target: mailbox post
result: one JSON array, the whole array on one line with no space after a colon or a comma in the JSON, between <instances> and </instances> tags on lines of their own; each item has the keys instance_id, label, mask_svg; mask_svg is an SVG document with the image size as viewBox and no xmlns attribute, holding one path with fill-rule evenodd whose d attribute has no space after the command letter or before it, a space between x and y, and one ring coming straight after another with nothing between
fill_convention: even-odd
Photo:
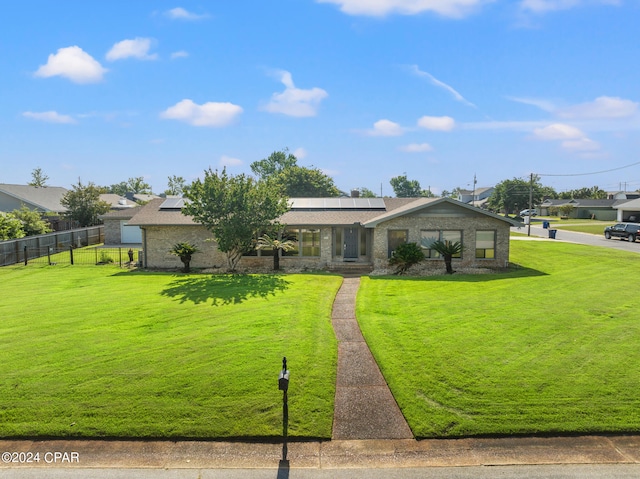
<instances>
[{"instance_id":1,"label":"mailbox post","mask_svg":"<svg viewBox=\"0 0 640 479\"><path fill-rule=\"evenodd\" d=\"M288 425L288 397L289 375L289 371L287 368L287 361L286 357L283 357L282 364L282 369L279 376L278 385L279 390L283 391L283 457L282 461L287 461Z\"/></svg>"}]
</instances>

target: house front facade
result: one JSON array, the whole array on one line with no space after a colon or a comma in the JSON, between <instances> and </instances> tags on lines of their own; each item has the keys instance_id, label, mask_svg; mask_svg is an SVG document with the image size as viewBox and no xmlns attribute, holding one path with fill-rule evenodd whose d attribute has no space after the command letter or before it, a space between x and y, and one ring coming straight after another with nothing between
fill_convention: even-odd
<instances>
[{"instance_id":1,"label":"house front facade","mask_svg":"<svg viewBox=\"0 0 640 479\"><path fill-rule=\"evenodd\" d=\"M438 269L443 267L442 259L428 247L435 240L460 241L464 250L454 261L454 267L499 269L508 265L510 228L522 224L449 198L293 198L290 203L291 208L278 221L285 226L284 236L295 241L295 249L284 254L279 262L283 269L338 270L345 266L359 265L374 271L384 271L389 268L388 261L395 248L401 243L412 242L421 246L427 258L422 267ZM177 200L152 200L127 222L141 228L145 267L162 269L183 267L180 260L169 252L177 242L188 242L197 246L201 252L193 256L191 266L195 268L226 268L226 255L218 250L208 230L181 213L181 206ZM250 251L239 261L238 270L246 272L268 270L273 264L272 251Z\"/></svg>"}]
</instances>

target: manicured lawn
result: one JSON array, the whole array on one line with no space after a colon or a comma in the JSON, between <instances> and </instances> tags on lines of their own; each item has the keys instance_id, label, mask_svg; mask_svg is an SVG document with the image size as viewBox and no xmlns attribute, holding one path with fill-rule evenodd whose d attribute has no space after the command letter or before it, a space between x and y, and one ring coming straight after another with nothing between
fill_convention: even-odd
<instances>
[{"instance_id":1,"label":"manicured lawn","mask_svg":"<svg viewBox=\"0 0 640 479\"><path fill-rule=\"evenodd\" d=\"M170 437L178 438L276 437L282 435L282 394L276 386L283 356L287 356L291 377L289 393L289 436L330 438L335 390L337 347L330 321L331 304L342 279L334 276L310 275L189 275L162 273L128 272L112 266L57 266L1 267L2 300L0 308L0 437Z\"/></svg>"},{"instance_id":2,"label":"manicured lawn","mask_svg":"<svg viewBox=\"0 0 640 479\"><path fill-rule=\"evenodd\" d=\"M459 275L422 278L363 278L357 304L358 319L374 355L415 435L419 437L447 437L468 435L545 433L640 432L640 325L635 285L640 284L640 255L579 245L550 242L512 241L511 261L524 267L514 272L485 276Z\"/></svg>"}]
</instances>

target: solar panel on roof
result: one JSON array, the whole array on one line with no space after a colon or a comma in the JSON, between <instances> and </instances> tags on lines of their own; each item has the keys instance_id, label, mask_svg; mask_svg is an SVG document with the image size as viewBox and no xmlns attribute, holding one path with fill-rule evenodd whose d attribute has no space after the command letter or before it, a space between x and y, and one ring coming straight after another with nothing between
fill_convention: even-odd
<instances>
[{"instance_id":1,"label":"solar panel on roof","mask_svg":"<svg viewBox=\"0 0 640 479\"><path fill-rule=\"evenodd\" d=\"M340 209L363 209L367 210L374 209L378 209L385 210L386 206L383 198L291 198L290 203L292 209L315 209L319 210L323 209L327 210Z\"/></svg>"},{"instance_id":2,"label":"solar panel on roof","mask_svg":"<svg viewBox=\"0 0 640 479\"><path fill-rule=\"evenodd\" d=\"M185 206L185 202L184 198L166 198L160 206L161 211L162 210L171 209L181 209Z\"/></svg>"}]
</instances>

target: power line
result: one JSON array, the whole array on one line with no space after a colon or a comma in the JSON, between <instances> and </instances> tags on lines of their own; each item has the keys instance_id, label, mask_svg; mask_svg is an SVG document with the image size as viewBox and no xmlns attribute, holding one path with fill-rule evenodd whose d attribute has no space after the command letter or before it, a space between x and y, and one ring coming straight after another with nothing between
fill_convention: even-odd
<instances>
[{"instance_id":1,"label":"power line","mask_svg":"<svg viewBox=\"0 0 640 479\"><path fill-rule=\"evenodd\" d=\"M610 172L619 170L635 166L640 164L640 160L639 162L616 168L594 172L586 173L563 174L537 174L537 176L550 176L563 177L578 176L582 176L598 174Z\"/></svg>"}]
</instances>

